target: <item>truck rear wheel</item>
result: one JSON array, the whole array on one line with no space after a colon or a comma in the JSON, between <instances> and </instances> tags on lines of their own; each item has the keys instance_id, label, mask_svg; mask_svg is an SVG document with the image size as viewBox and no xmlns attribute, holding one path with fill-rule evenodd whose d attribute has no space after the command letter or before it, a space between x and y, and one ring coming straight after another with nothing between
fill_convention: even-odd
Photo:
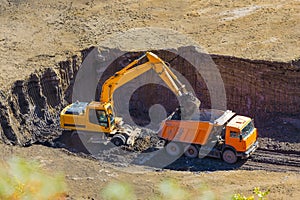
<instances>
[{"instance_id":1,"label":"truck rear wheel","mask_svg":"<svg viewBox=\"0 0 300 200\"><path fill-rule=\"evenodd\" d=\"M185 152L184 153L186 157L191 158L196 158L198 156L199 152L198 148L194 145L190 145L185 148Z\"/></svg>"},{"instance_id":2,"label":"truck rear wheel","mask_svg":"<svg viewBox=\"0 0 300 200\"><path fill-rule=\"evenodd\" d=\"M222 157L223 159L226 163L233 164L237 162L237 157L235 152L229 149L227 149L223 152Z\"/></svg>"},{"instance_id":3,"label":"truck rear wheel","mask_svg":"<svg viewBox=\"0 0 300 200\"><path fill-rule=\"evenodd\" d=\"M173 142L171 142L167 144L166 147L166 152L171 156L179 156L182 152L182 146L180 144Z\"/></svg>"},{"instance_id":4,"label":"truck rear wheel","mask_svg":"<svg viewBox=\"0 0 300 200\"><path fill-rule=\"evenodd\" d=\"M120 134L116 134L116 136L115 134L111 140L112 143L116 146L121 146L126 144L126 140L125 136Z\"/></svg>"}]
</instances>

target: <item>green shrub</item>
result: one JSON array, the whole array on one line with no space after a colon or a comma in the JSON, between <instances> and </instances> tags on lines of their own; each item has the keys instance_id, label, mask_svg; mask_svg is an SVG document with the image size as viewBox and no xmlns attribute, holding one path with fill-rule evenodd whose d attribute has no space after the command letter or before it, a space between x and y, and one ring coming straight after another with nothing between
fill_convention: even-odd
<instances>
[{"instance_id":1,"label":"green shrub","mask_svg":"<svg viewBox=\"0 0 300 200\"><path fill-rule=\"evenodd\" d=\"M266 191L265 192L261 191L259 187L255 187L257 188L254 188L253 192L257 197L258 200L264 200L268 199L265 197L269 194L270 190L269 189ZM247 197L241 194L235 194L232 196L232 200L254 200L256 199L254 195Z\"/></svg>"}]
</instances>

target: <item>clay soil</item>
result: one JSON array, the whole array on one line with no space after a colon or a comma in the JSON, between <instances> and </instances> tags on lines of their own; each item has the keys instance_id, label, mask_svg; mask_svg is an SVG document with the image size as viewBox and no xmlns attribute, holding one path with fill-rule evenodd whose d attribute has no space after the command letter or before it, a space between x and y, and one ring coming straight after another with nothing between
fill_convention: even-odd
<instances>
[{"instance_id":1,"label":"clay soil","mask_svg":"<svg viewBox=\"0 0 300 200\"><path fill-rule=\"evenodd\" d=\"M36 70L55 65L60 61L84 48L100 45L110 35L133 28L146 27L158 27L172 29L187 35L199 43L208 52L212 54L228 55L248 59L289 62L300 58L300 1L228 1L149 1L137 1L133 0L123 1L93 1L77 0L72 2L55 0L48 2L33 0L0 0L0 76L1 90L5 92L9 90L13 82L24 78ZM201 161L189 161L184 159L178 162L187 164L182 168L175 164L161 171L148 166L126 165L97 160L85 155L73 153L64 149L55 149L40 145L35 145L25 148L0 144L0 156L2 161L12 156L18 156L39 161L42 167L50 171L65 173L70 199L101 199L99 191L108 183L112 181L123 181L132 184L139 199L146 199L158 193L158 183L169 178L175 179L185 189L195 195L200 185L206 185L215 194L218 199L228 199L231 194L239 192L249 195L254 187L271 188L270 199L300 199L299 158L299 149L288 149L289 144L270 141L272 150L276 150L278 145L285 145L282 152L272 152L260 150L248 161L240 167L222 167L222 162L212 159ZM194 167L207 163L214 163L215 169Z\"/></svg>"}]
</instances>

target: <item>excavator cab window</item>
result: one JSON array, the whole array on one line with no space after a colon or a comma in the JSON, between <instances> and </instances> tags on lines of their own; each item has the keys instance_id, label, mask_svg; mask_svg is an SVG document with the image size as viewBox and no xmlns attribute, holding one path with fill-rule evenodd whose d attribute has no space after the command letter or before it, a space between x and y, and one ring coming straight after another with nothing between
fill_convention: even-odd
<instances>
[{"instance_id":1,"label":"excavator cab window","mask_svg":"<svg viewBox=\"0 0 300 200\"><path fill-rule=\"evenodd\" d=\"M99 124L101 126L108 127L108 118L105 111L103 110L98 110L90 109L89 117L89 121L94 124Z\"/></svg>"},{"instance_id":2,"label":"excavator cab window","mask_svg":"<svg viewBox=\"0 0 300 200\"><path fill-rule=\"evenodd\" d=\"M99 123L101 126L108 127L108 118L105 111L103 110L97 110L96 113L97 111L97 115Z\"/></svg>"},{"instance_id":3,"label":"excavator cab window","mask_svg":"<svg viewBox=\"0 0 300 200\"><path fill-rule=\"evenodd\" d=\"M115 124L115 121L114 114L113 110L111 106L108 106L107 109L107 113L109 120L110 125L112 128Z\"/></svg>"}]
</instances>

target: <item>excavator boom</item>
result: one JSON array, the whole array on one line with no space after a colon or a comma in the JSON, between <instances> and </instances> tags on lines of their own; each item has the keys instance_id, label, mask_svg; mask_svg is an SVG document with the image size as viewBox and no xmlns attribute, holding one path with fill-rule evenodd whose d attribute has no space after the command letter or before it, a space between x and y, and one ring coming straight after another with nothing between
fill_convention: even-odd
<instances>
[{"instance_id":1,"label":"excavator boom","mask_svg":"<svg viewBox=\"0 0 300 200\"><path fill-rule=\"evenodd\" d=\"M151 52L146 52L144 55L130 63L124 68L116 73L105 82L102 87L102 91L100 99L101 102L110 102L113 106L113 95L115 90L130 81L144 73L150 70L154 70L172 91L176 95L186 100L188 95L189 98L195 105L193 109L199 108L201 102L190 93L186 90L185 85L180 82L175 74L171 70L167 64L156 55ZM142 64L136 65L145 57L147 57L148 61Z\"/></svg>"}]
</instances>

